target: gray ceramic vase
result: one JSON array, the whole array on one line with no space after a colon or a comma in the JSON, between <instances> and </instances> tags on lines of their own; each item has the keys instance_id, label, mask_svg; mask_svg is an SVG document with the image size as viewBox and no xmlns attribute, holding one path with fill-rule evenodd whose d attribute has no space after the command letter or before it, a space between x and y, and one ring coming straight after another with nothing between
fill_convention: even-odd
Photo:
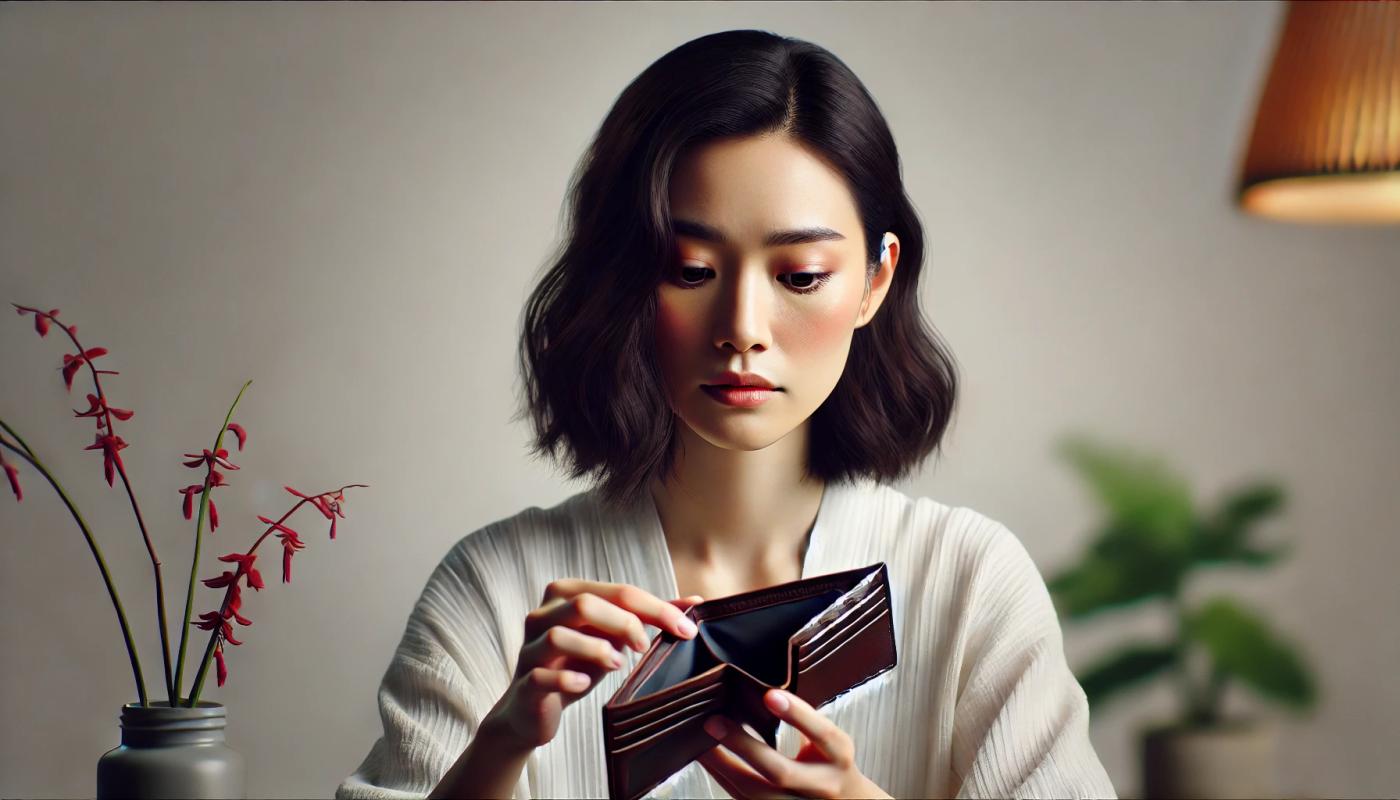
<instances>
[{"instance_id":1,"label":"gray ceramic vase","mask_svg":"<svg viewBox=\"0 0 1400 800\"><path fill-rule=\"evenodd\" d=\"M97 764L97 798L245 798L245 763L242 755L225 744L226 715L223 704L201 701L196 708L170 707L168 700L142 707L138 702L124 705L120 716L121 745L103 754Z\"/></svg>"}]
</instances>

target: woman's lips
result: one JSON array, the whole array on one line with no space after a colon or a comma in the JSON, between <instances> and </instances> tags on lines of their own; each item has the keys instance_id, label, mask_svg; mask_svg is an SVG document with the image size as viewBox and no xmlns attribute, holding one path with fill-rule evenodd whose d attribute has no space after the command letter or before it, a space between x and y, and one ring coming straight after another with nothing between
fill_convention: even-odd
<instances>
[{"instance_id":1,"label":"woman's lips","mask_svg":"<svg viewBox=\"0 0 1400 800\"><path fill-rule=\"evenodd\" d=\"M711 397L719 402L729 406L746 408L755 407L765 402L774 394L781 390L747 386L742 387L732 386L702 385L702 389Z\"/></svg>"}]
</instances>

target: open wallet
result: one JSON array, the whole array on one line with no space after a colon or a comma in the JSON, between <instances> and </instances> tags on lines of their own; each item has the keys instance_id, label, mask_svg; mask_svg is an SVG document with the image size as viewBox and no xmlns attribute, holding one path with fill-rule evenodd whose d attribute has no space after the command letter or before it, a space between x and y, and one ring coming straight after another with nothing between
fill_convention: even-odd
<instances>
[{"instance_id":1,"label":"open wallet","mask_svg":"<svg viewBox=\"0 0 1400 800\"><path fill-rule=\"evenodd\" d=\"M881 562L866 567L798 580L699 603L685 612L699 630L692 639L682 639L663 629L602 710L609 796L613 800L635 800L717 744L702 726L713 713L750 726L775 748L779 719L766 708L762 698L770 688L783 689L818 707L897 665L887 566Z\"/></svg>"}]
</instances>

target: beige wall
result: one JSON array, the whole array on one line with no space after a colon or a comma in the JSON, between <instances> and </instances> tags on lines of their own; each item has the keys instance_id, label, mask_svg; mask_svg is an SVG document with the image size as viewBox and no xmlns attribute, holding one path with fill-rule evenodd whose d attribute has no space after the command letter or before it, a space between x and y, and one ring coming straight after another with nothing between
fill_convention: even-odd
<instances>
[{"instance_id":1,"label":"beige wall","mask_svg":"<svg viewBox=\"0 0 1400 800\"><path fill-rule=\"evenodd\" d=\"M923 300L962 364L965 386L946 459L899 488L984 512L1015 530L1048 575L1077 553L1097 513L1081 484L1048 450L1055 436L1076 428L1167 453L1208 497L1238 479L1273 474L1293 491L1290 514L1270 524L1271 535L1299 540L1298 557L1274 573L1212 579L1269 608L1277 626L1299 637L1319 667L1325 702L1312 721L1285 721L1280 770L1288 792L1334 796L1393 795L1399 788L1400 691L1396 687L1400 491L1399 360L1400 230L1291 227L1244 217L1228 203L1229 185L1282 8L1274 4L879 4L631 5L20 5L0 6L0 294L3 300L60 308L89 346L108 346L112 403L135 410L123 453L164 563L172 619L182 610L190 547L176 489L197 479L178 456L205 447L242 381L255 379L238 412L251 440L219 501L223 525L206 547L202 577L218 569L213 557L249 543L257 514L280 514L288 497L279 487L363 482L333 543L309 509L294 581L248 598L246 645L229 649L230 683L204 695L230 705L229 741L250 759L250 797L324 795L365 756L379 729L374 691L430 568L464 533L530 505L549 505L583 488L524 456L527 428L509 422L515 399L514 339L521 303L554 240L565 179L622 86L664 51L699 34L736 27L764 27L827 45L861 76L889 117L930 243ZM84 543L50 489L29 473L23 505L0 496L5 557L0 560L0 796L91 795L97 757L118 742L117 711L135 692L113 612ZM122 491L106 487L88 421L71 419L87 388L62 392L59 341L36 338L28 320L0 313L0 414L48 457L99 534L137 632L150 686L162 684L150 569ZM1174 708L1165 684L1095 714L1093 739L1122 794L1137 790L1132 732ZM1128 633L1161 631L1166 620L1147 612L1066 634L1071 661L1081 664ZM216 596L200 587L198 613Z\"/></svg>"}]
</instances>

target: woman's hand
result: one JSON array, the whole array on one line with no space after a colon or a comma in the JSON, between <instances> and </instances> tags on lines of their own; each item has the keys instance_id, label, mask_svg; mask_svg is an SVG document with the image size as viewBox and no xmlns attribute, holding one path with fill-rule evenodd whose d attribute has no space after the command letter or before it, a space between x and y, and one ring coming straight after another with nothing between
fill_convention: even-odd
<instances>
[{"instance_id":1,"label":"woman's hand","mask_svg":"<svg viewBox=\"0 0 1400 800\"><path fill-rule=\"evenodd\" d=\"M634 585L568 578L553 581L546 587L541 605L526 614L524 642L517 658L514 680L483 721L482 728L505 738L516 750L531 750L552 740L557 733L562 709L589 693L600 676L623 665L621 647L628 646L643 653L650 644L642 623L654 625L688 639L697 633L683 612L703 598L694 596L666 602Z\"/></svg>"},{"instance_id":2,"label":"woman's hand","mask_svg":"<svg viewBox=\"0 0 1400 800\"><path fill-rule=\"evenodd\" d=\"M818 710L797 696L781 690L771 689L765 695L765 704L777 717L802 733L805 740L794 759L786 757L726 717L716 716L707 720L706 728L730 753L716 746L699 757L698 761L730 795L736 798L806 797L821 798L891 798L886 793L862 774L854 762L854 744L851 738ZM711 725L718 720L724 730L717 730Z\"/></svg>"}]
</instances>

